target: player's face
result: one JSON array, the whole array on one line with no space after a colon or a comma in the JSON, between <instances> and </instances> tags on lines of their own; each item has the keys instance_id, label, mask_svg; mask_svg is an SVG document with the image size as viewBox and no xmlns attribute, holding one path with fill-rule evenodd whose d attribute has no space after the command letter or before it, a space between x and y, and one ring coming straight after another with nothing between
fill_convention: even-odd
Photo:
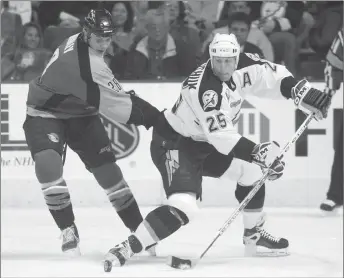
<instances>
[{"instance_id":1,"label":"player's face","mask_svg":"<svg viewBox=\"0 0 344 278\"><path fill-rule=\"evenodd\" d=\"M232 75L236 68L236 58L234 57L213 57L212 60L213 71L216 76L222 81L229 81Z\"/></svg>"},{"instance_id":2,"label":"player's face","mask_svg":"<svg viewBox=\"0 0 344 278\"><path fill-rule=\"evenodd\" d=\"M97 51L101 52L105 52L108 47L110 46L111 42L111 36L101 37L103 36L98 36L94 34L91 34L89 41L89 44L91 48Z\"/></svg>"}]
</instances>

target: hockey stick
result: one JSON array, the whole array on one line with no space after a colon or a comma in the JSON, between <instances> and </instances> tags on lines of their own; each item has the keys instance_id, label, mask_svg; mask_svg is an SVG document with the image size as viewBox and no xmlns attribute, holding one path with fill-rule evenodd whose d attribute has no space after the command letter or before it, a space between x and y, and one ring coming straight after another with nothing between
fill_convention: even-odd
<instances>
[{"instance_id":1,"label":"hockey stick","mask_svg":"<svg viewBox=\"0 0 344 278\"><path fill-rule=\"evenodd\" d=\"M217 235L201 255L196 259L184 259L173 256L169 256L167 263L171 267L179 269L189 269L195 267L213 245L220 236L226 231L230 224L234 221L238 214L242 211L255 195L267 179L269 175L269 170L271 166L278 159L282 159L285 153L289 150L291 145L295 143L307 127L313 118L314 114L310 114L298 129L295 133L292 138L285 146L281 151L279 155L276 157L274 161L266 171L258 182L240 204L239 206L226 221L222 227L219 230Z\"/></svg>"}]
</instances>

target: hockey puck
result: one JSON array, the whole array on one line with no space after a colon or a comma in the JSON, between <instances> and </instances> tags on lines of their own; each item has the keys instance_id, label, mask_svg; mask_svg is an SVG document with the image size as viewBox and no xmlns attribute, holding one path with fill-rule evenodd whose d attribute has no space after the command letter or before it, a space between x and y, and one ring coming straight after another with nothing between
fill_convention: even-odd
<instances>
[{"instance_id":1,"label":"hockey puck","mask_svg":"<svg viewBox=\"0 0 344 278\"><path fill-rule=\"evenodd\" d=\"M104 271L107 272L111 272L112 268L112 262L108 260L105 260L104 263Z\"/></svg>"},{"instance_id":2,"label":"hockey puck","mask_svg":"<svg viewBox=\"0 0 344 278\"><path fill-rule=\"evenodd\" d=\"M184 270L190 269L192 266L192 264L191 260L187 259L183 259L173 256L168 256L167 260L167 264L173 268Z\"/></svg>"}]
</instances>

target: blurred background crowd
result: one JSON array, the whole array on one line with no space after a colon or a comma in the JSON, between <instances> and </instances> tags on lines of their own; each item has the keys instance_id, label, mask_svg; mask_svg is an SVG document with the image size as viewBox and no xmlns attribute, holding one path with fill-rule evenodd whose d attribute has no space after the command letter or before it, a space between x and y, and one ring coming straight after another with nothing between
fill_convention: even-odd
<instances>
[{"instance_id":1,"label":"blurred background crowd","mask_svg":"<svg viewBox=\"0 0 344 278\"><path fill-rule=\"evenodd\" d=\"M83 20L91 8L106 8L112 15L117 28L111 44L104 58L118 80L178 80L186 76L200 64L209 59L208 46L215 33L235 33L244 52L256 53L267 60L283 64L296 76L300 78L305 77L311 80L323 80L326 55L339 29L343 27L343 2L310 1L211 1L73 1L69 2L59 1L1 1L1 78L3 82L29 82L42 72L55 49L65 38L81 31Z\"/></svg>"}]
</instances>

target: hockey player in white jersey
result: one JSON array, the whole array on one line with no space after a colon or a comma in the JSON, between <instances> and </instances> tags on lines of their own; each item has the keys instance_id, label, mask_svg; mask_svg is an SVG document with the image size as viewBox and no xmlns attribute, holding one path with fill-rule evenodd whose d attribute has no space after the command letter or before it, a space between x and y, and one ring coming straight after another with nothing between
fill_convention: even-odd
<instances>
[{"instance_id":1,"label":"hockey player in white jersey","mask_svg":"<svg viewBox=\"0 0 344 278\"><path fill-rule=\"evenodd\" d=\"M262 169L271 165L280 150L277 142L266 142L257 144L237 133L235 125L239 118L242 103L247 95L275 99L292 99L297 107L306 113L315 113L318 121L326 116L330 101L327 95L311 86L306 80L297 81L284 66L272 63L247 53L240 54L240 47L234 35L217 34L209 47L210 59L194 71L183 83L180 96L173 108L164 112L166 127L172 131L170 137L160 135L154 130L151 145L151 157L161 174L167 198L167 203L151 211L132 235L109 251L105 258L115 266L121 266L136 253L140 253L145 247L160 241L174 233L182 226L192 221L198 211L197 200L202 196L202 176L219 177L226 174L238 181L235 195L239 203L243 200L262 175ZM258 255L286 255L289 244L287 239L273 236L263 229L264 219L263 207L266 187L262 187L246 207L243 214L244 226L243 240L247 254ZM271 167L269 179L274 180L282 176L284 168L284 161L276 161Z\"/></svg>"}]
</instances>

